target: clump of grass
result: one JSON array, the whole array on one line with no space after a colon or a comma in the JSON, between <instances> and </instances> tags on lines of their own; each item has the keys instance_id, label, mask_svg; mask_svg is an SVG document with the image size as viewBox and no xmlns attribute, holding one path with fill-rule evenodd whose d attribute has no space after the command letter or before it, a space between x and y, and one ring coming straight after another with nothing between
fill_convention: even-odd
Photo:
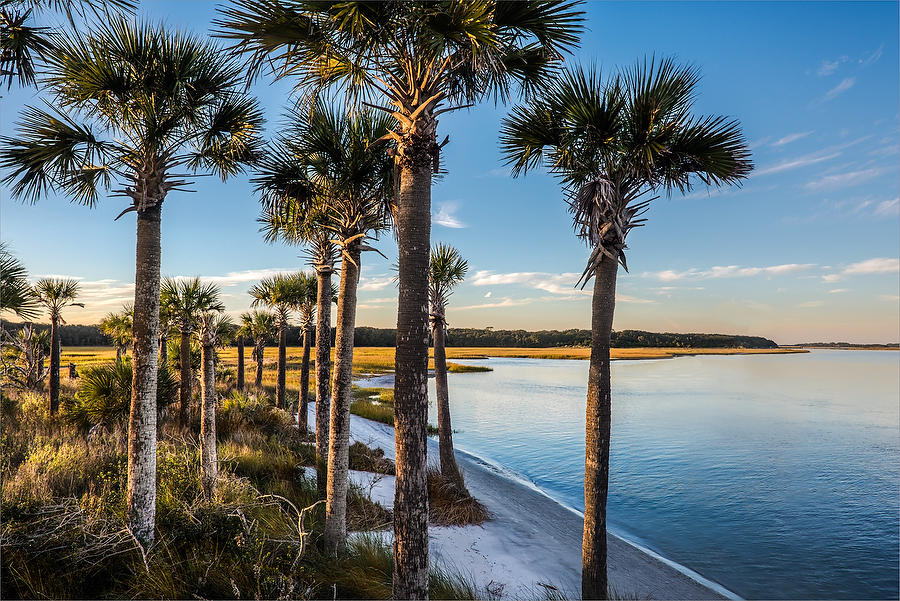
<instances>
[{"instance_id":1,"label":"clump of grass","mask_svg":"<svg viewBox=\"0 0 900 601\"><path fill-rule=\"evenodd\" d=\"M362 388L354 387L352 395L354 399L351 403L350 413L394 427L394 389L382 388ZM427 424L428 435L437 435L439 431L437 427Z\"/></svg>"},{"instance_id":2,"label":"clump of grass","mask_svg":"<svg viewBox=\"0 0 900 601\"><path fill-rule=\"evenodd\" d=\"M451 362L447 362L447 369L449 373L464 373L487 372L493 371L492 367L484 366L460 364Z\"/></svg>"},{"instance_id":3,"label":"clump of grass","mask_svg":"<svg viewBox=\"0 0 900 601\"><path fill-rule=\"evenodd\" d=\"M395 474L395 467L394 462L384 456L384 451L380 448L371 448L356 440L349 448L349 468L353 470L378 473L391 475Z\"/></svg>"},{"instance_id":4,"label":"clump of grass","mask_svg":"<svg viewBox=\"0 0 900 601\"><path fill-rule=\"evenodd\" d=\"M490 518L488 510L465 490L461 490L450 481L443 477L438 469L431 467L427 473L429 497L429 515L431 523L440 526L457 526L482 524Z\"/></svg>"}]
</instances>

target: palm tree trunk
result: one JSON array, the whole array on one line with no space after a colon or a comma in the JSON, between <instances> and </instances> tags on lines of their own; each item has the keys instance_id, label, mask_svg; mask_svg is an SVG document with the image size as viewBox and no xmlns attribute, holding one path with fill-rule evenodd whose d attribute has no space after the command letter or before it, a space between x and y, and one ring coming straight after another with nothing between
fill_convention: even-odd
<instances>
[{"instance_id":1,"label":"palm tree trunk","mask_svg":"<svg viewBox=\"0 0 900 601\"><path fill-rule=\"evenodd\" d=\"M258 395L261 391L262 387L263 371L264 349L264 344L262 341L258 341L256 345L256 364L255 387Z\"/></svg>"},{"instance_id":2,"label":"palm tree trunk","mask_svg":"<svg viewBox=\"0 0 900 601\"><path fill-rule=\"evenodd\" d=\"M237 342L237 387L239 391L243 391L245 386L245 372L244 349L244 341L242 337L238 337Z\"/></svg>"},{"instance_id":3,"label":"palm tree trunk","mask_svg":"<svg viewBox=\"0 0 900 601\"><path fill-rule=\"evenodd\" d=\"M286 332L287 326L286 319L279 320L279 341L277 371L276 396L276 407L284 409L285 407L286 364Z\"/></svg>"},{"instance_id":4,"label":"palm tree trunk","mask_svg":"<svg viewBox=\"0 0 900 601\"><path fill-rule=\"evenodd\" d=\"M159 365L168 365L168 347L167 349L168 338L167 333L161 328L159 339Z\"/></svg>"},{"instance_id":5,"label":"palm tree trunk","mask_svg":"<svg viewBox=\"0 0 900 601\"><path fill-rule=\"evenodd\" d=\"M318 286L317 291L316 359L316 409L315 414L316 426L316 447L317 487L319 499L325 499L327 491L327 461L329 450L329 427L331 396L330 382L331 330L331 313L332 293L331 276L334 269L329 265L317 267Z\"/></svg>"},{"instance_id":6,"label":"palm tree trunk","mask_svg":"<svg viewBox=\"0 0 900 601\"><path fill-rule=\"evenodd\" d=\"M585 504L583 540L582 598L587 599L608 599L606 508L608 491L611 420L610 340L614 315L617 263L604 257L596 273L592 301L592 341L588 385L586 415Z\"/></svg>"},{"instance_id":7,"label":"palm tree trunk","mask_svg":"<svg viewBox=\"0 0 900 601\"><path fill-rule=\"evenodd\" d=\"M399 261L398 317L395 362L395 446L396 472L394 518L394 554L393 599L428 599L428 501L426 469L427 465L427 426L428 308L428 283L432 162L430 154L421 149L412 148L424 156L410 158L411 165L402 165L397 222Z\"/></svg>"},{"instance_id":8,"label":"palm tree trunk","mask_svg":"<svg viewBox=\"0 0 900 601\"><path fill-rule=\"evenodd\" d=\"M134 348L132 389L128 436L128 470L126 500L127 525L134 536L146 548L153 542L156 504L156 476L157 442L156 438L158 349L161 243L160 231L161 205L158 204L137 213L137 226L135 293L133 321Z\"/></svg>"},{"instance_id":9,"label":"palm tree trunk","mask_svg":"<svg viewBox=\"0 0 900 601\"><path fill-rule=\"evenodd\" d=\"M326 548L331 551L343 551L346 546L347 531L346 520L348 484L350 420L353 350L360 258L361 253L358 241L350 244L346 250L349 257L345 256L342 261L340 285L337 312L334 381L334 401L331 406L330 421L330 438L327 471L327 483L325 537Z\"/></svg>"},{"instance_id":10,"label":"palm tree trunk","mask_svg":"<svg viewBox=\"0 0 900 601\"><path fill-rule=\"evenodd\" d=\"M217 473L216 422L215 361L215 351L212 345L204 344L201 349L202 362L201 381L202 400L201 409L201 482L206 499L212 499L215 493Z\"/></svg>"},{"instance_id":11,"label":"palm tree trunk","mask_svg":"<svg viewBox=\"0 0 900 601\"><path fill-rule=\"evenodd\" d=\"M51 315L51 338L50 361L49 388L49 404L50 414L53 415L57 413L59 405L59 378L60 364L59 317L56 315Z\"/></svg>"},{"instance_id":12,"label":"palm tree trunk","mask_svg":"<svg viewBox=\"0 0 900 601\"><path fill-rule=\"evenodd\" d=\"M463 479L455 459L452 435L452 429L450 413L447 370L445 346L445 325L442 317L434 320L433 330L435 374L435 382L437 401L439 437L440 466L443 477L449 481L461 492L466 491Z\"/></svg>"},{"instance_id":13,"label":"palm tree trunk","mask_svg":"<svg viewBox=\"0 0 900 601\"><path fill-rule=\"evenodd\" d=\"M190 328L182 325L180 344L180 421L183 428L189 425L193 377L191 362Z\"/></svg>"},{"instance_id":14,"label":"palm tree trunk","mask_svg":"<svg viewBox=\"0 0 900 601\"><path fill-rule=\"evenodd\" d=\"M308 430L308 402L310 371L310 359L312 328L305 326L303 336L303 349L299 398L298 417L298 426L301 433L306 433Z\"/></svg>"}]
</instances>

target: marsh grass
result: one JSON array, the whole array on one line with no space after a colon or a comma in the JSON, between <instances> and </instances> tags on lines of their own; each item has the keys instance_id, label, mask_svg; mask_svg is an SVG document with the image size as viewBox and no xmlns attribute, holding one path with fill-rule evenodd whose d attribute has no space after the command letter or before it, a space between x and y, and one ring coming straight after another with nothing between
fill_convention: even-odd
<instances>
[{"instance_id":1,"label":"marsh grass","mask_svg":"<svg viewBox=\"0 0 900 601\"><path fill-rule=\"evenodd\" d=\"M440 526L450 526L479 525L490 519L489 513L485 507L465 490L461 490L450 481L444 478L438 468L430 467L427 472L429 497L429 515L430 523Z\"/></svg>"},{"instance_id":2,"label":"marsh grass","mask_svg":"<svg viewBox=\"0 0 900 601\"><path fill-rule=\"evenodd\" d=\"M387 388L376 388L354 387L352 391L353 399L350 410L354 415L389 425L394 427L394 390ZM429 435L438 435L438 428L428 423L427 430Z\"/></svg>"}]
</instances>

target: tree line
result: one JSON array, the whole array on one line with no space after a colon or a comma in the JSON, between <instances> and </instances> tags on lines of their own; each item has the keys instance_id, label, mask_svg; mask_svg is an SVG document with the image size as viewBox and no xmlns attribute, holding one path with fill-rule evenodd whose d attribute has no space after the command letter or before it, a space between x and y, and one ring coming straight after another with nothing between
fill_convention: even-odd
<instances>
[{"instance_id":1,"label":"tree line","mask_svg":"<svg viewBox=\"0 0 900 601\"><path fill-rule=\"evenodd\" d=\"M446 347L499 347L503 348L590 347L591 331L584 329L550 330L498 330L491 328L448 328ZM662 333L639 330L612 331L610 346L616 348L674 347L687 348L738 348L757 349L778 348L777 343L764 337L757 336L699 333ZM97 325L61 325L60 330L60 341L63 346L105 346L115 343L110 337L102 333ZM392 328L378 328L366 326L357 326L354 333L354 347L393 347L396 341L396 330ZM288 325L285 336L287 346L302 346L304 327ZM1 327L12 335L25 327L24 323L4 322ZM826 346L843 347L854 346L847 343L809 343L801 346ZM49 330L50 325L34 324L33 329L38 332ZM331 328L331 341L333 345L335 329Z\"/></svg>"}]
</instances>

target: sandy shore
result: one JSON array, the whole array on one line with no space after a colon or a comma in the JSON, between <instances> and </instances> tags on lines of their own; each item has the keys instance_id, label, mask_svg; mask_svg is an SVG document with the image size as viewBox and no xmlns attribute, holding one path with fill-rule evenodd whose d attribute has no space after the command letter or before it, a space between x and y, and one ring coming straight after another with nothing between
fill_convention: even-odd
<instances>
[{"instance_id":1,"label":"sandy shore","mask_svg":"<svg viewBox=\"0 0 900 601\"><path fill-rule=\"evenodd\" d=\"M431 555L439 563L473 577L479 587L497 596L513 599L545 597L546 587L557 589L568 598L578 598L580 593L582 517L536 489L516 479L499 468L466 453L456 452L470 492L486 506L493 518L482 526L430 527ZM680 571L668 563L614 535L609 535L609 570L611 587L622 597L645 599L721 599L734 596L711 582L708 586ZM370 446L382 448L388 457L394 458L394 432L392 427L355 416L351 417L351 437ZM393 477L355 472L351 478L376 500L390 507L393 501ZM429 461L436 461L438 456L437 441L429 439ZM314 408L310 407L310 419L312 424Z\"/></svg>"}]
</instances>

